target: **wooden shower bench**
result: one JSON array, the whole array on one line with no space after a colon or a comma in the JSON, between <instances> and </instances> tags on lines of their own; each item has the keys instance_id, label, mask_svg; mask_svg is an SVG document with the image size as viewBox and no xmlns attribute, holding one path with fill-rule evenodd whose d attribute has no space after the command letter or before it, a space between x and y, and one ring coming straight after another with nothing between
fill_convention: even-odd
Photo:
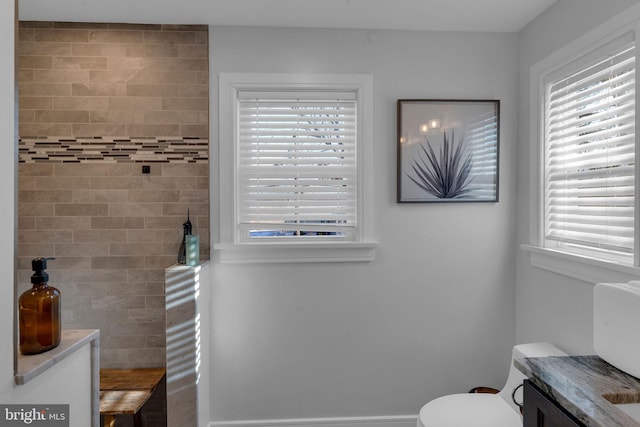
<instances>
[{"instance_id":1,"label":"wooden shower bench","mask_svg":"<svg viewBox=\"0 0 640 427\"><path fill-rule=\"evenodd\" d=\"M165 368L137 368L133 369L100 369L100 413L104 418L103 427L115 427L115 415L134 415L134 427L142 427L141 409L158 385L166 373Z\"/></svg>"}]
</instances>

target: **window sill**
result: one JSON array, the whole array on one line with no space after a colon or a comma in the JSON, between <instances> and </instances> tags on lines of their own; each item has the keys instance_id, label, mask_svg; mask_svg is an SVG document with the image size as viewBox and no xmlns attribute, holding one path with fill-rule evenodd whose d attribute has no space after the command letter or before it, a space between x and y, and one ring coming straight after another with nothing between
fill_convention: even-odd
<instances>
[{"instance_id":1,"label":"window sill","mask_svg":"<svg viewBox=\"0 0 640 427\"><path fill-rule=\"evenodd\" d=\"M640 277L640 268L636 267L623 265L578 255L568 254L560 251L524 244L520 248L529 252L530 262L532 266L556 273L593 284L605 282L610 283L625 283L632 280L638 280Z\"/></svg>"},{"instance_id":2,"label":"window sill","mask_svg":"<svg viewBox=\"0 0 640 427\"><path fill-rule=\"evenodd\" d=\"M307 263L330 262L369 262L374 260L378 244L374 242L358 243L258 243L236 244L218 244L213 247L218 253L220 262L225 263Z\"/></svg>"}]
</instances>

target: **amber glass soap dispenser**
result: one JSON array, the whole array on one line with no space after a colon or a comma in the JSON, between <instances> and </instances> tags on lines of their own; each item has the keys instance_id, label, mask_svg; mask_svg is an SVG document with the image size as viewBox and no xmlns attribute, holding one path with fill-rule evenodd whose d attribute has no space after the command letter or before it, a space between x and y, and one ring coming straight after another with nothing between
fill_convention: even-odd
<instances>
[{"instance_id":1,"label":"amber glass soap dispenser","mask_svg":"<svg viewBox=\"0 0 640 427\"><path fill-rule=\"evenodd\" d=\"M19 318L20 340L19 344L20 352L25 355L41 353L54 348L59 345L61 337L61 304L60 291L48 285L47 262L54 258L37 258L32 261L33 274L31 278L32 288L21 295L19 299Z\"/></svg>"}]
</instances>

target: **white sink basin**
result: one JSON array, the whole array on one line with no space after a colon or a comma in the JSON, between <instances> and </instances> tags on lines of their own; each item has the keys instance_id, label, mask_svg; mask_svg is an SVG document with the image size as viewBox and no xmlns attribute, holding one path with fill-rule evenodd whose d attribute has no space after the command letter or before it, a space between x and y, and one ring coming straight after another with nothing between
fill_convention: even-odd
<instances>
[{"instance_id":1,"label":"white sink basin","mask_svg":"<svg viewBox=\"0 0 640 427\"><path fill-rule=\"evenodd\" d=\"M619 404L613 405L617 408L621 410L635 420L640 423L640 403L630 403L626 404Z\"/></svg>"},{"instance_id":2,"label":"white sink basin","mask_svg":"<svg viewBox=\"0 0 640 427\"><path fill-rule=\"evenodd\" d=\"M598 356L617 368L640 379L640 327L640 281L633 281L628 283L599 283L594 288L594 348Z\"/></svg>"}]
</instances>

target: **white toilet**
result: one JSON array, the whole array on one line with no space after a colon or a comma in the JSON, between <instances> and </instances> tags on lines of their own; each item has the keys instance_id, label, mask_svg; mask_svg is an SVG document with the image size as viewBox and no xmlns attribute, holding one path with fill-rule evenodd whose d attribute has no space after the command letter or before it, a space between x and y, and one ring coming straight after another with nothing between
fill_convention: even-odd
<instances>
[{"instance_id":1,"label":"white toilet","mask_svg":"<svg viewBox=\"0 0 640 427\"><path fill-rule=\"evenodd\" d=\"M532 343L517 345L513 349L510 370L506 384L498 394L474 393L468 393L448 395L433 400L426 404L420 411L416 427L464 427L468 426L481 427L522 427L522 421L519 408L513 401L512 396L515 388L521 385L526 377L513 364L514 356L528 357L566 356L566 354L549 343ZM522 392L520 388L516 397L517 402L522 402Z\"/></svg>"}]
</instances>

